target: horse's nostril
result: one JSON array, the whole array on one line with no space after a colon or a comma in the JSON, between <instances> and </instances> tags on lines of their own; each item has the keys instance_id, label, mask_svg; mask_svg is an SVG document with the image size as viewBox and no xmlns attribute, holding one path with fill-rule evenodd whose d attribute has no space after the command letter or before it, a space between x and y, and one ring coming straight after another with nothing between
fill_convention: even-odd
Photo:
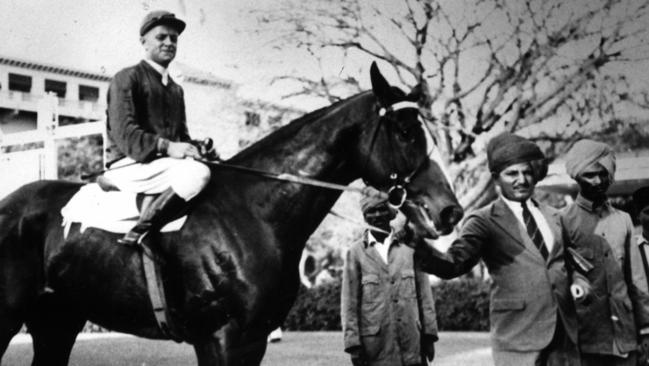
<instances>
[{"instance_id":1,"label":"horse's nostril","mask_svg":"<svg viewBox=\"0 0 649 366\"><path fill-rule=\"evenodd\" d=\"M456 205L452 205L444 208L440 214L440 218L442 223L451 227L455 226L462 218L464 213L462 208Z\"/></svg>"}]
</instances>

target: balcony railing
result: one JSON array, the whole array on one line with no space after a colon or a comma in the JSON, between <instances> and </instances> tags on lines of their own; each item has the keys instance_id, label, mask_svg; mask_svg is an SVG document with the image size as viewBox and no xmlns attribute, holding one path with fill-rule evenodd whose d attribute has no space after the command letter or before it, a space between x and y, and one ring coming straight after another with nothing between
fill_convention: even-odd
<instances>
[{"instance_id":1,"label":"balcony railing","mask_svg":"<svg viewBox=\"0 0 649 366\"><path fill-rule=\"evenodd\" d=\"M38 95L24 92L8 90L0 90L0 107L11 108L20 110L37 111L38 105L38 101L42 99L44 95ZM86 116L95 117L103 114L106 107L105 104L91 101L72 100L63 98L57 98L60 109L58 113L62 114L76 116Z\"/></svg>"}]
</instances>

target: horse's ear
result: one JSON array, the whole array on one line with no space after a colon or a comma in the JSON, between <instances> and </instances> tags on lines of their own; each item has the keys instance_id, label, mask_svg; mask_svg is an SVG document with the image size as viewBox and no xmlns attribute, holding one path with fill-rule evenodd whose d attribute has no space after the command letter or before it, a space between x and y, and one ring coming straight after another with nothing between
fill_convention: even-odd
<instances>
[{"instance_id":1,"label":"horse's ear","mask_svg":"<svg viewBox=\"0 0 649 366\"><path fill-rule=\"evenodd\" d=\"M373 92L380 104L384 107L390 106L393 102L391 87L379 70L376 62L372 62L370 69L370 75L372 86Z\"/></svg>"},{"instance_id":2,"label":"horse's ear","mask_svg":"<svg viewBox=\"0 0 649 366\"><path fill-rule=\"evenodd\" d=\"M415 102L419 102L423 97L423 88L421 84L417 84L410 92L406 97L407 100Z\"/></svg>"}]
</instances>

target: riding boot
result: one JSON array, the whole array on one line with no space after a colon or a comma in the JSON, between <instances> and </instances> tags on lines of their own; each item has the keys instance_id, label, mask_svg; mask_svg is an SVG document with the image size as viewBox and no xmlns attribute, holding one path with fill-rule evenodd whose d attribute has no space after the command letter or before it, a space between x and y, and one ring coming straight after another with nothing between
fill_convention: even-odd
<instances>
[{"instance_id":1,"label":"riding boot","mask_svg":"<svg viewBox=\"0 0 649 366\"><path fill-rule=\"evenodd\" d=\"M170 188L158 196L142 213L138 222L124 237L118 240L119 244L131 245L135 245L139 244L146 234L152 231L158 231L166 224L179 215L186 206L187 202L179 196Z\"/></svg>"}]
</instances>

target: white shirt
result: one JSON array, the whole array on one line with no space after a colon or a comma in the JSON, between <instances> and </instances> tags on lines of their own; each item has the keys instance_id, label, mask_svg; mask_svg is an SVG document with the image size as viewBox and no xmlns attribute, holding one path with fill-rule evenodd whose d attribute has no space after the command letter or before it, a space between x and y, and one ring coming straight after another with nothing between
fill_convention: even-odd
<instances>
[{"instance_id":1,"label":"white shirt","mask_svg":"<svg viewBox=\"0 0 649 366\"><path fill-rule=\"evenodd\" d=\"M551 253L554 243L554 236L546 219L538 207L537 203L531 199L526 201L526 204L535 221L540 232L544 240L545 245L549 253ZM521 202L513 201L507 199L501 195L500 197L510 209L521 224L526 228L525 222L523 218L523 210Z\"/></svg>"},{"instance_id":2,"label":"white shirt","mask_svg":"<svg viewBox=\"0 0 649 366\"><path fill-rule=\"evenodd\" d=\"M145 58L144 60L156 70L161 76L161 81L164 86L168 85L169 74L168 69L162 66L151 60Z\"/></svg>"},{"instance_id":3,"label":"white shirt","mask_svg":"<svg viewBox=\"0 0 649 366\"><path fill-rule=\"evenodd\" d=\"M373 245L385 263L388 264L388 256L389 250L393 240L393 231L391 231L389 235L385 238L383 242L380 242L376 240L369 230L367 232L367 240L368 244Z\"/></svg>"}]
</instances>

